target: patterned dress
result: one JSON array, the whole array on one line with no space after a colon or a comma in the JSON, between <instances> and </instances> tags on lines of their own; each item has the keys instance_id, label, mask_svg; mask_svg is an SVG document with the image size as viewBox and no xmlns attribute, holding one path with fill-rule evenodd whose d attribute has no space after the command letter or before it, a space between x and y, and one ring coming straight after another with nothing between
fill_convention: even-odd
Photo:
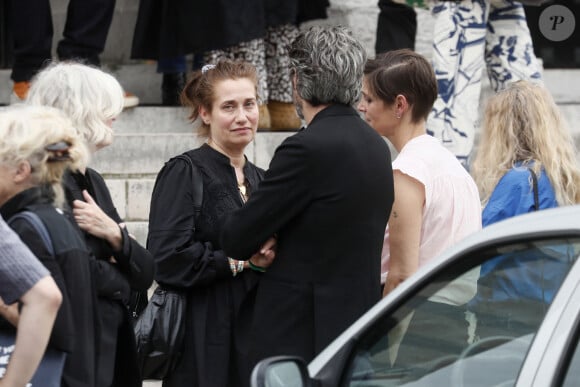
<instances>
[{"instance_id":1,"label":"patterned dress","mask_svg":"<svg viewBox=\"0 0 580 387\"><path fill-rule=\"evenodd\" d=\"M463 0L458 2L448 1L435 1L432 8L432 14L435 20L433 47L433 64L438 83L439 94L428 121L428 132L435 136L465 164L473 148L475 130L478 125L478 110L481 88L482 70L485 64L492 89L496 91L503 89L508 83L524 79L541 82L541 66L534 54L532 41L522 4L511 0Z\"/></svg>"}]
</instances>

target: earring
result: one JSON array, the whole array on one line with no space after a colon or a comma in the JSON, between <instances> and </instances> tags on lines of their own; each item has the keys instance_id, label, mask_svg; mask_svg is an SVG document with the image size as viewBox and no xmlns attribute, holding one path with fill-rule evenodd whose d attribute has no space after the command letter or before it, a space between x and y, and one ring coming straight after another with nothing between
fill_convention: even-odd
<instances>
[{"instance_id":1,"label":"earring","mask_svg":"<svg viewBox=\"0 0 580 387\"><path fill-rule=\"evenodd\" d=\"M396 116L397 119L400 119L401 117L400 113L399 115L398 113Z\"/></svg>"}]
</instances>

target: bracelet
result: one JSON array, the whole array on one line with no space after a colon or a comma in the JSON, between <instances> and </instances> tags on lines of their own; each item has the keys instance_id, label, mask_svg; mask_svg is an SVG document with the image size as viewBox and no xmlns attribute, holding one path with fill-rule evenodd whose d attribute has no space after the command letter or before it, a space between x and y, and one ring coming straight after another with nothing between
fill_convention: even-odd
<instances>
[{"instance_id":1,"label":"bracelet","mask_svg":"<svg viewBox=\"0 0 580 387\"><path fill-rule=\"evenodd\" d=\"M227 257L230 269L234 278L238 273L238 268L235 261L231 258Z\"/></svg>"},{"instance_id":2,"label":"bracelet","mask_svg":"<svg viewBox=\"0 0 580 387\"><path fill-rule=\"evenodd\" d=\"M266 271L266 268L258 266L252 263L251 260L248 260L248 262L250 269L251 269L258 272L262 272L262 273Z\"/></svg>"},{"instance_id":3,"label":"bracelet","mask_svg":"<svg viewBox=\"0 0 580 387\"><path fill-rule=\"evenodd\" d=\"M238 274L242 272L244 269L244 261L239 260L237 261L233 259L228 257L228 261L230 269L234 277Z\"/></svg>"}]
</instances>

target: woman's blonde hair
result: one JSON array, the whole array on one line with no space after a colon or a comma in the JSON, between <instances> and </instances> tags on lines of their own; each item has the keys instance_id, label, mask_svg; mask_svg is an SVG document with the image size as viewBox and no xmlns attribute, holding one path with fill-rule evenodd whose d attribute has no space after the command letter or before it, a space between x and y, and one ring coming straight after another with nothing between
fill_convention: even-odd
<instances>
[{"instance_id":1,"label":"woman's blonde hair","mask_svg":"<svg viewBox=\"0 0 580 387\"><path fill-rule=\"evenodd\" d=\"M124 98L123 90L118 81L111 75L95 67L73 62L54 62L37 74L33 80L26 100L27 104L50 106L60 109L72 120L74 126L90 149L95 150L100 143L112 141L113 132L107 121L114 119L120 114L123 108Z\"/></svg>"},{"instance_id":2,"label":"woman's blonde hair","mask_svg":"<svg viewBox=\"0 0 580 387\"><path fill-rule=\"evenodd\" d=\"M15 105L0 113L0 164L15 166L24 161L29 162L31 170L31 185L45 187L51 187L54 195L54 204L60 207L65 202L61 180L65 171L69 166L74 168L86 164L87 150L76 132L70 120L60 110L50 107ZM68 149L57 151L52 150L54 146L62 148L68 145Z\"/></svg>"},{"instance_id":3,"label":"woman's blonde hair","mask_svg":"<svg viewBox=\"0 0 580 387\"><path fill-rule=\"evenodd\" d=\"M580 169L578 165L574 143L569 130L552 96L544 86L526 81L519 81L511 84L504 90L499 92L488 100L485 111L480 143L472 167L472 174L478 186L483 203L487 203L500 178L518 162L535 166L533 168L537 174L543 167L556 194L556 199L559 205L567 205L580 203Z\"/></svg>"}]
</instances>

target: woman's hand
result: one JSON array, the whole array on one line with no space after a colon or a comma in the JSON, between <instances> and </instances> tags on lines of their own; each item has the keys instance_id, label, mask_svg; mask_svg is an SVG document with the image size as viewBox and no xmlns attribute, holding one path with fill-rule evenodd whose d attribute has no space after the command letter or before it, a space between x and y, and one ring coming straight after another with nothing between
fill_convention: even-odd
<instances>
[{"instance_id":1,"label":"woman's hand","mask_svg":"<svg viewBox=\"0 0 580 387\"><path fill-rule=\"evenodd\" d=\"M275 237L270 237L264 244L261 248L259 252L253 255L249 260L253 265L261 268L265 268L269 267L272 263L275 257L276 253L275 248L276 250L276 242L277 242Z\"/></svg>"},{"instance_id":2,"label":"woman's hand","mask_svg":"<svg viewBox=\"0 0 580 387\"><path fill-rule=\"evenodd\" d=\"M122 240L121 225L118 224L106 214L102 210L87 191L83 190L83 195L85 202L76 199L73 203L73 213L75 221L82 230L94 236L108 241L114 251L119 251L122 247Z\"/></svg>"}]
</instances>

